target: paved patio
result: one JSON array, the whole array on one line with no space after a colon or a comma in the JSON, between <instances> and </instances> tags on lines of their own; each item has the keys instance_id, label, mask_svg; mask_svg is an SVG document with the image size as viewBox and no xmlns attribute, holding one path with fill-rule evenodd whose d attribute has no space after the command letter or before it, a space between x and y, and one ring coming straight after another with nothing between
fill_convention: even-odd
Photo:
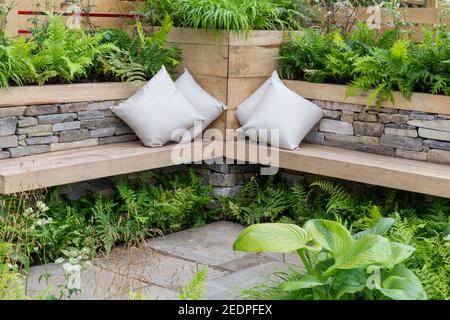
<instances>
[{"instance_id":1,"label":"paved patio","mask_svg":"<svg viewBox=\"0 0 450 320\"><path fill-rule=\"evenodd\" d=\"M236 252L232 251L232 244L244 227L238 224L222 221L204 226L183 231L169 235L163 238L156 238L147 241L138 247L116 247L109 256L95 259L92 267L82 273L82 292L73 299L130 299L130 292L144 295L153 299L177 299L178 292L188 282L198 269L199 265L209 265L209 270L206 285L205 299L236 299L240 289L265 280L274 278L271 274L276 271L285 270L291 265L300 266L296 255L283 256L278 254L259 254ZM29 274L29 295L34 296L47 287L46 281L41 277L46 273L51 275L47 282L55 293L59 292L58 286L65 283L61 265L48 264L47 265L32 267Z\"/></svg>"}]
</instances>

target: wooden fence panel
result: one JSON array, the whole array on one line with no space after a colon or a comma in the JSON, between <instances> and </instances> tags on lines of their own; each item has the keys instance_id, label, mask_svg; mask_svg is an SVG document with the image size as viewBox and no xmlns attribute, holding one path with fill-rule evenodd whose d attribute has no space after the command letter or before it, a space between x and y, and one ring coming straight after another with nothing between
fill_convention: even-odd
<instances>
[{"instance_id":1,"label":"wooden fence panel","mask_svg":"<svg viewBox=\"0 0 450 320\"><path fill-rule=\"evenodd\" d=\"M112 0L81 0L81 4L77 6L83 11L80 19L83 26L89 28L97 28L114 27L121 28L129 22L133 20L134 16L132 13L138 1ZM8 35L27 34L32 26L32 19L37 19L39 22L45 20L46 12L52 12L63 15L66 18L72 14L67 13L67 9L70 4L63 0L17 0L16 7L10 13L8 17L8 21L6 30Z\"/></svg>"}]
</instances>

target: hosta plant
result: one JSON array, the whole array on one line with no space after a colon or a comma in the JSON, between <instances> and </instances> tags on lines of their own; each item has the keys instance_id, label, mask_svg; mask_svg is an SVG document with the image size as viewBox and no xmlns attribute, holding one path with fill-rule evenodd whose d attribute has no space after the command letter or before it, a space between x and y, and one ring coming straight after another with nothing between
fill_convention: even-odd
<instances>
[{"instance_id":1,"label":"hosta plant","mask_svg":"<svg viewBox=\"0 0 450 320\"><path fill-rule=\"evenodd\" d=\"M381 235L394 224L396 220L389 218L382 218L374 227L352 235L347 228L335 221L316 219L307 221L303 228L297 225L280 223L255 224L245 229L238 237L234 244L234 250L253 252L275 252L282 253L297 252L305 267L306 272L294 280L282 282L279 286L279 294L270 298L277 299L310 299L319 300L330 299L334 300L345 299L383 299L388 298L398 300L423 300L428 298L417 275L401 264L415 251L411 246L389 240Z\"/></svg>"}]
</instances>

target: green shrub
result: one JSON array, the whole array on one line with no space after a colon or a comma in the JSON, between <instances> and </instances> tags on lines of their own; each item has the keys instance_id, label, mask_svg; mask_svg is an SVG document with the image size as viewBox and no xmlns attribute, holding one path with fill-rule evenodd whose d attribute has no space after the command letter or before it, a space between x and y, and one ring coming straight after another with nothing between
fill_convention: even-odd
<instances>
[{"instance_id":1,"label":"green shrub","mask_svg":"<svg viewBox=\"0 0 450 320\"><path fill-rule=\"evenodd\" d=\"M450 56L450 37L449 32L424 30L424 39L419 43L415 43L408 39L397 29L386 32L377 39L375 32L361 22L355 31L347 34L345 40L338 31L327 34L322 34L312 29L307 29L303 33L281 47L280 54L280 72L282 77L288 79L296 79L321 83L327 82L331 83L348 84L347 95L352 96L373 89L367 100L367 106L374 104L379 107L383 101L388 100L394 102L393 91L399 91L408 99L414 91L438 94L450 95L450 65L448 57Z\"/></svg>"},{"instance_id":2,"label":"green shrub","mask_svg":"<svg viewBox=\"0 0 450 320\"><path fill-rule=\"evenodd\" d=\"M190 0L147 0L138 10L146 22L155 25L159 25L166 13L170 15L176 26L183 27L190 27L217 30L221 29L247 32L251 30L276 30L297 29L305 24L310 18L310 12L305 0L299 0Z\"/></svg>"},{"instance_id":3,"label":"green shrub","mask_svg":"<svg viewBox=\"0 0 450 320\"><path fill-rule=\"evenodd\" d=\"M54 83L68 83L76 81L95 80L118 81L144 81L156 74L163 65L170 71L180 60L180 52L178 48L166 46L167 36L172 26L171 20L167 17L163 22L159 31L147 36L138 23L137 28L137 36L133 38L123 31L115 29L105 29L95 33L79 30L70 30L66 28L61 16L49 15L47 22L34 29L31 39L20 37L13 39L6 39L0 42L0 88L12 85L20 85Z\"/></svg>"},{"instance_id":4,"label":"green shrub","mask_svg":"<svg viewBox=\"0 0 450 320\"><path fill-rule=\"evenodd\" d=\"M96 58L101 55L104 55L117 49L114 44L110 43L101 44L102 38L100 34L90 35L81 30L70 30L66 28L61 18L57 16L49 16L49 22L48 27L42 30L43 34L38 35L44 40L39 45L31 59L37 74L37 83L41 85L50 82L66 83L81 78L87 78Z\"/></svg>"},{"instance_id":5,"label":"green shrub","mask_svg":"<svg viewBox=\"0 0 450 320\"><path fill-rule=\"evenodd\" d=\"M393 223L381 220L375 228L368 229L353 235L340 223L328 220L315 219L307 221L303 228L293 224L276 223L256 224L247 228L239 235L234 244L233 248L240 251L259 252L273 252L286 253L296 251L306 268L306 272L291 280L283 282L279 285L277 293L272 294L269 298L278 299L322 300L357 299L379 299L388 298L398 300L419 300L428 299L418 277L410 270L401 264L413 254L414 248L405 244L391 241L382 236Z\"/></svg>"},{"instance_id":6,"label":"green shrub","mask_svg":"<svg viewBox=\"0 0 450 320\"><path fill-rule=\"evenodd\" d=\"M119 179L116 185L116 196L111 200L95 194L90 194L76 201L67 201L57 188L47 194L46 205L29 196L3 196L0 200L0 243L10 243L12 248L11 261L25 268L31 264L51 262L65 255L62 253L69 248L82 249L87 247L93 256L99 251L109 253L114 245L121 243L134 244L147 238L180 230L187 227L196 226L218 219L221 211L208 208L213 200L210 187L204 186L194 171L183 174L177 174L170 179L163 175L143 176L136 180Z\"/></svg>"},{"instance_id":7,"label":"green shrub","mask_svg":"<svg viewBox=\"0 0 450 320\"><path fill-rule=\"evenodd\" d=\"M335 220L341 223L354 233L372 228L385 219L393 219L397 222L385 233L385 237L393 241L405 243L416 248L414 254L403 264L420 278L429 299L448 299L450 292L450 268L448 262L450 253L448 248L450 224L450 200L435 197L432 202L425 201L423 195L384 188L372 188L352 193L347 192L343 187L333 182L320 180L308 185L300 181L289 187L275 176L267 179L253 179L246 183L235 199L222 199L226 217L244 224L272 222L291 223L302 225L310 219L324 219ZM272 294L278 290L274 283L266 283L243 291L245 297L256 299ZM298 271L292 270L285 274L276 274L283 279L298 279ZM280 195L270 201L270 194ZM262 217L261 210L266 213ZM281 208L278 203L284 204Z\"/></svg>"}]
</instances>

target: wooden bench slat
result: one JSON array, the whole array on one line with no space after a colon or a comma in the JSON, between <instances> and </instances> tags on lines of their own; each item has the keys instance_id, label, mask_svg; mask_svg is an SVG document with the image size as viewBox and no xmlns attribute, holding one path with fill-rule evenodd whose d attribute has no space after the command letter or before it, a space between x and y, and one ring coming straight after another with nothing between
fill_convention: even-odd
<instances>
[{"instance_id":1,"label":"wooden bench slat","mask_svg":"<svg viewBox=\"0 0 450 320\"><path fill-rule=\"evenodd\" d=\"M83 181L165 167L179 164L172 161L172 151L178 146L190 147L194 162L223 156L220 146L224 142L218 141L211 147L216 148L216 153L203 155L203 151L209 142L198 142L181 145L173 144L159 148L147 148L138 142L113 144L41 154L15 159L8 159L0 161L0 193L12 193ZM191 163L190 156L185 162Z\"/></svg>"},{"instance_id":2,"label":"wooden bench slat","mask_svg":"<svg viewBox=\"0 0 450 320\"><path fill-rule=\"evenodd\" d=\"M306 144L302 144L298 151L291 151L278 149L280 162L279 167L286 169L353 181L432 195L450 198L450 166L443 165L420 161L391 157L333 147ZM250 159L248 153L249 144L246 144L245 148L247 152L241 155L235 154L237 160L246 161ZM228 149L227 157L233 156ZM235 148L239 147L237 143Z\"/></svg>"}]
</instances>

